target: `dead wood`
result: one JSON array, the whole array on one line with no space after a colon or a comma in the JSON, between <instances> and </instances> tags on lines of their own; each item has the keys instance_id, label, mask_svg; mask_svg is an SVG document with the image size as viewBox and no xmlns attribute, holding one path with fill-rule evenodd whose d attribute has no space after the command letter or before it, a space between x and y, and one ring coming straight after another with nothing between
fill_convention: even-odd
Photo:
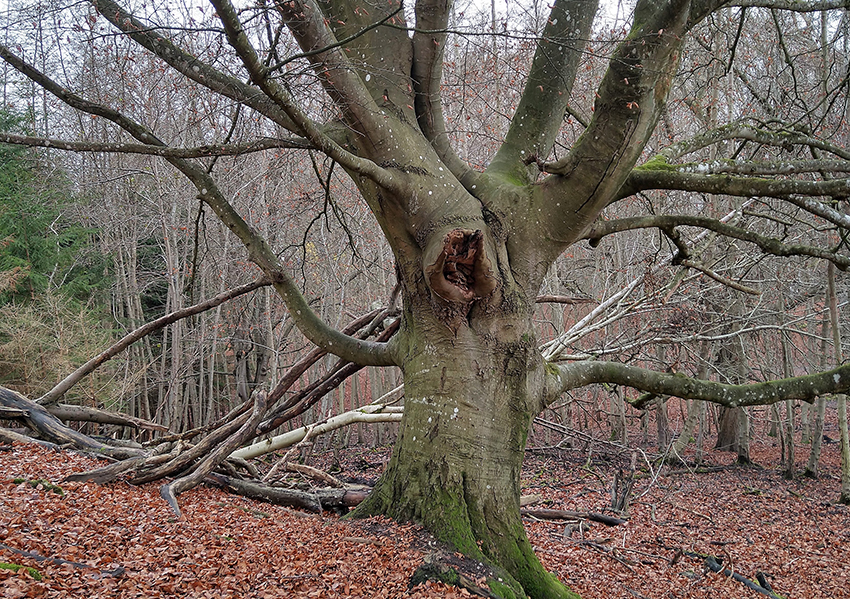
<instances>
[{"instance_id":1,"label":"dead wood","mask_svg":"<svg viewBox=\"0 0 850 599\"><path fill-rule=\"evenodd\" d=\"M335 488L345 488L345 484L335 477L321 470L307 465L290 462L286 462L283 468L285 471L303 474L323 483Z\"/></svg>"},{"instance_id":2,"label":"dead wood","mask_svg":"<svg viewBox=\"0 0 850 599\"><path fill-rule=\"evenodd\" d=\"M524 495L520 497L520 506L523 507L534 504L539 503L543 501L543 497L537 493L532 495Z\"/></svg>"},{"instance_id":3,"label":"dead wood","mask_svg":"<svg viewBox=\"0 0 850 599\"><path fill-rule=\"evenodd\" d=\"M535 303L554 303L568 305L584 304L593 303L597 303L597 300L586 298L557 295L548 295L547 294L536 296Z\"/></svg>"},{"instance_id":4,"label":"dead wood","mask_svg":"<svg viewBox=\"0 0 850 599\"><path fill-rule=\"evenodd\" d=\"M160 445L164 443L171 443L177 441L184 441L193 439L195 437L219 428L245 412L252 406L252 401L250 398L241 404L233 409L224 416L217 420L206 425L180 433L162 436L156 438L144 443L145 446L154 445Z\"/></svg>"},{"instance_id":5,"label":"dead wood","mask_svg":"<svg viewBox=\"0 0 850 599\"><path fill-rule=\"evenodd\" d=\"M105 484L113 481L124 473L135 468L149 458L141 456L115 462L107 466L90 471L80 473L70 474L63 479L63 482L82 482L91 481L100 484Z\"/></svg>"},{"instance_id":6,"label":"dead wood","mask_svg":"<svg viewBox=\"0 0 850 599\"><path fill-rule=\"evenodd\" d=\"M256 436L260 436L278 427L306 411L328 393L336 388L350 376L361 370L364 366L343 360L338 360L327 374L315 382L289 397L286 402L276 408L269 416L268 420L264 422L258 427ZM376 342L386 342L397 332L401 319L397 319L376 338ZM270 396L271 399L276 396L283 382L282 380Z\"/></svg>"},{"instance_id":7,"label":"dead wood","mask_svg":"<svg viewBox=\"0 0 850 599\"><path fill-rule=\"evenodd\" d=\"M28 443L37 444L50 449L57 449L60 447L53 443L30 437L13 430L6 428L0 428L0 441L7 443L16 443L14 442L30 444Z\"/></svg>"},{"instance_id":8,"label":"dead wood","mask_svg":"<svg viewBox=\"0 0 850 599\"><path fill-rule=\"evenodd\" d=\"M740 574L729 569L723 567L719 561L713 556L706 556L704 560L705 565L712 571L723 576L727 577L742 583L747 587L759 593L770 597L774 599L784 599L775 593L771 589L763 587ZM693 554L688 552L689 556Z\"/></svg>"},{"instance_id":9,"label":"dead wood","mask_svg":"<svg viewBox=\"0 0 850 599\"><path fill-rule=\"evenodd\" d=\"M356 506L368 497L369 491L363 490L335 489L322 489L310 492L271 486L255 481L243 480L217 473L211 473L206 478L206 482L226 489L236 494L253 499L282 506L295 507L318 513L325 509L329 509Z\"/></svg>"},{"instance_id":10,"label":"dead wood","mask_svg":"<svg viewBox=\"0 0 850 599\"><path fill-rule=\"evenodd\" d=\"M15 554L30 558L38 562L47 563L63 566L69 566L80 569L91 569L96 570L95 567L87 564L53 557L43 556L37 553L14 548L4 544L0 543L0 548L11 552ZM101 570L97 573L88 574L94 578L113 577L121 577L125 573L125 569L122 565L110 570Z\"/></svg>"},{"instance_id":11,"label":"dead wood","mask_svg":"<svg viewBox=\"0 0 850 599\"><path fill-rule=\"evenodd\" d=\"M226 459L229 454L251 436L254 430L264 415L267 408L267 395L263 390L254 394L254 407L250 416L238 430L221 443L198 464L191 473L161 487L160 491L161 495L168 503L179 519L182 515L176 497L180 494L200 484L213 469Z\"/></svg>"},{"instance_id":12,"label":"dead wood","mask_svg":"<svg viewBox=\"0 0 850 599\"><path fill-rule=\"evenodd\" d=\"M21 409L3 406L0 406L0 419L15 419L24 418L29 416L29 412L25 410Z\"/></svg>"},{"instance_id":13,"label":"dead wood","mask_svg":"<svg viewBox=\"0 0 850 599\"><path fill-rule=\"evenodd\" d=\"M142 429L162 431L169 431L166 427L150 421L118 412L111 412L97 408L64 404L55 404L47 407L48 412L63 421L83 421L124 426L136 429Z\"/></svg>"},{"instance_id":14,"label":"dead wood","mask_svg":"<svg viewBox=\"0 0 850 599\"><path fill-rule=\"evenodd\" d=\"M181 472L189 467L193 462L204 457L218 445L239 429L251 416L251 412L244 412L236 419L211 432L197 444L189 449L178 454L175 458L164 464L146 472L140 472L131 480L132 484L142 484L155 481ZM144 469L147 464L143 464L140 469Z\"/></svg>"},{"instance_id":15,"label":"dead wood","mask_svg":"<svg viewBox=\"0 0 850 599\"><path fill-rule=\"evenodd\" d=\"M529 516L542 519L559 520L557 519L570 520L576 519L596 521L609 526L615 526L625 524L627 520L594 512L585 512L561 510L549 509L522 509L521 514L525 516Z\"/></svg>"},{"instance_id":16,"label":"dead wood","mask_svg":"<svg viewBox=\"0 0 850 599\"><path fill-rule=\"evenodd\" d=\"M0 386L0 406L23 411L27 414L18 418L29 428L42 438L58 445L69 444L83 450L95 452L100 455L120 459L139 456L145 453L140 450L132 448L122 448L112 447L68 427L52 414L48 412L46 408L10 389Z\"/></svg>"}]
</instances>

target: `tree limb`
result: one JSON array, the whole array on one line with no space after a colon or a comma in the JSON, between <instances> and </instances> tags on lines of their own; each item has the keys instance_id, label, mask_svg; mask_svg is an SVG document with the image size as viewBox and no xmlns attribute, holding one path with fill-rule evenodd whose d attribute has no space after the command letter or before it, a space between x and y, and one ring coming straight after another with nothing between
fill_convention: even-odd
<instances>
[{"instance_id":1,"label":"tree limb","mask_svg":"<svg viewBox=\"0 0 850 599\"><path fill-rule=\"evenodd\" d=\"M778 256L807 256L826 259L845 271L850 265L850 257L840 255L828 250L810 246L785 244L777 239L769 237L707 217L686 215L649 215L598 222L584 235L594 247L602 238L613 233L642 228L659 228L668 231L680 226L689 226L698 227L714 231L725 236L753 243L766 253Z\"/></svg>"},{"instance_id":2,"label":"tree limb","mask_svg":"<svg viewBox=\"0 0 850 599\"><path fill-rule=\"evenodd\" d=\"M557 366L549 376L549 397L553 399L563 392L594 383L607 383L627 386L656 395L669 395L682 398L707 401L728 407L767 405L787 400L796 399L812 403L819 395L844 392L850 389L850 363L832 370L808 375L751 384L734 385L695 379L679 374L664 373L629 365L611 362L587 361ZM630 402L634 407L642 409L647 400L644 398Z\"/></svg>"},{"instance_id":3,"label":"tree limb","mask_svg":"<svg viewBox=\"0 0 850 599\"><path fill-rule=\"evenodd\" d=\"M238 144L212 144L189 148L179 148L145 144L82 142L21 135L0 131L0 143L11 144L79 152L124 153L188 159L215 156L235 156L273 149L316 149L312 144L301 138L280 139L270 138L262 138L254 141Z\"/></svg>"},{"instance_id":4,"label":"tree limb","mask_svg":"<svg viewBox=\"0 0 850 599\"><path fill-rule=\"evenodd\" d=\"M597 0L556 0L552 6L541 38L538 42L529 74L518 106L505 139L487 170L492 173L508 173L530 183L527 167L538 159L542 161L548 157L563 120L578 69L598 6Z\"/></svg>"}]
</instances>

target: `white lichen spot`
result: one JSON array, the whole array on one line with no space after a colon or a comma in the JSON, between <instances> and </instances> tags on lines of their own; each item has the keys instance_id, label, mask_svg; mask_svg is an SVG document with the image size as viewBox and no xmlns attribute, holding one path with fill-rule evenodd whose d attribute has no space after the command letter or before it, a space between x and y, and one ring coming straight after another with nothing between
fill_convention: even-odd
<instances>
[{"instance_id":1,"label":"white lichen spot","mask_svg":"<svg viewBox=\"0 0 850 599\"><path fill-rule=\"evenodd\" d=\"M839 384L841 379L841 375L837 373L833 375L834 380L836 384Z\"/></svg>"}]
</instances>

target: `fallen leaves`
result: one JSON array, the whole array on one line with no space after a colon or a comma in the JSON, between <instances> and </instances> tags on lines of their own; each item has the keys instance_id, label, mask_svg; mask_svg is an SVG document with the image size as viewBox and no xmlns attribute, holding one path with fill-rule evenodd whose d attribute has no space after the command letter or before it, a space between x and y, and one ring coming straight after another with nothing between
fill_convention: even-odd
<instances>
[{"instance_id":1,"label":"fallen leaves","mask_svg":"<svg viewBox=\"0 0 850 599\"><path fill-rule=\"evenodd\" d=\"M252 501L204 486L180 495L186 519L176 520L161 498L156 485L60 483L65 474L97 467L96 460L73 453L59 453L28 445L15 445L0 463L0 544L0 561L25 566L44 576L39 582L29 569L0 570L0 595L7 597L170 597L225 598L340 597L432 599L470 597L467 591L428 581L409 592L408 580L427 552L427 538L416 527L379 519L351 523L328 514L320 516ZM723 558L723 566L752 580L761 571L777 593L787 597L834 599L849 596L850 571L845 552L850 543L850 509L828 503L837 491L837 448L826 447L820 480L785 481L778 470L730 467L702 473L680 471L660 476L648 489L649 479L638 479L629 522L610 528L600 524L526 520L528 534L544 565L585 598L620 598L738 599L759 596L737 582L710 571L698 554ZM563 453L529 455L523 491L541 495L549 508L577 512L602 511L611 499L604 485L610 474L601 461L593 477L582 470L586 455ZM764 465L778 466L777 448L766 445L755 448L753 458ZM709 452L707 458L716 465L733 460L734 455ZM62 485L64 496L51 492L49 485ZM13 479L46 481L34 487Z\"/></svg>"}]
</instances>

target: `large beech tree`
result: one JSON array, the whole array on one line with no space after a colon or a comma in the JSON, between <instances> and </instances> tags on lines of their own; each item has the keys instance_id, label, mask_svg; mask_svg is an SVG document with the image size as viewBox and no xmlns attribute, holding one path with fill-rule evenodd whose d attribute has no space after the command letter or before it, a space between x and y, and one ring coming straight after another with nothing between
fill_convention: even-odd
<instances>
[{"instance_id":1,"label":"large beech tree","mask_svg":"<svg viewBox=\"0 0 850 599\"><path fill-rule=\"evenodd\" d=\"M70 150L132 152L159 155L191 181L201 199L229 227L276 290L302 332L321 349L363 365L398 366L404 375L405 413L390 463L371 496L356 510L359 515L380 514L421 523L460 552L488 563L495 570L490 586L500 597L572 597L565 586L542 568L526 537L519 513L519 477L530 421L564 391L602 382L733 407L815 397L850 389L850 365L808 376L748 385L729 385L607 361L557 362L558 351L540 351L532 320L535 299L549 267L570 245L633 229L660 229L677 249L678 263L696 268L680 229L693 226L745 242L768 254L820 258L846 270L850 263L841 243L828 247L789 242L725 221L684 212L599 221L602 210L629 196L655 189L779 199L807 212L842 239L850 220L838 202L850 192L850 152L810 131L740 122L713 129L647 157L644 152L664 110L689 33L714 12L733 6L798 11L843 9L845 2L638 0L627 35L617 46L594 96L592 116L583 134L558 158L553 151L598 8L597 0L555 0L539 38L521 97L499 148L483 171L473 169L454 150L441 105L441 78L452 7L450 0L418 0L410 13L396 0L270 0L251 7L213 0L221 44L229 48L232 71L187 51L169 36L169 13L136 11L121 0L90 0L112 27L202 88L228 98L291 136L183 149L166 145L151 127L56 80L9 47L0 47L0 54L9 65L76 110L108 119L136 142L104 144L4 134L1 141ZM203 157L266 149L318 150L344 168L374 215L395 256L403 304L400 331L386 343L365 341L330 328L314 313L274 251L223 195ZM812 149L810 160L685 162L683 156L730 140L786 150ZM288 82L288 66L307 63L314 75L311 93L295 92ZM256 36L260 12L269 26L269 41ZM333 110L316 111L315 90L320 90ZM301 52L285 54L283 40L296 40Z\"/></svg>"}]
</instances>

